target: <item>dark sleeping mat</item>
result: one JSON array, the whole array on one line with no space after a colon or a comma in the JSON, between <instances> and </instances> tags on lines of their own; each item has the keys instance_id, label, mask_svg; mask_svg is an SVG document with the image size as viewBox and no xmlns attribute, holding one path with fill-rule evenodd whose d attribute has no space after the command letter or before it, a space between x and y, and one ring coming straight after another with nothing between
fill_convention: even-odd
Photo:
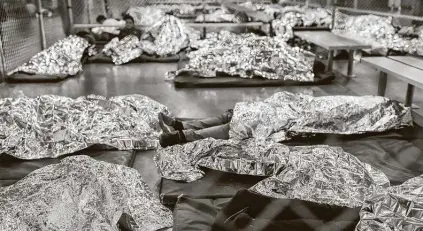
<instances>
[{"instance_id":1,"label":"dark sleeping mat","mask_svg":"<svg viewBox=\"0 0 423 231\"><path fill-rule=\"evenodd\" d=\"M328 145L341 147L347 152L355 156L360 160L377 168L386 174L392 185L398 185L411 178L423 174L423 134L420 127L410 127L399 130L350 136L328 135L323 135L313 138L295 140L284 144L293 146L326 144ZM206 173L204 177L196 181L188 183L180 182L166 179L162 179L159 187L160 197L163 204L172 205L176 203L178 196L183 195L192 198L223 198L235 195L235 192L241 189L249 188L264 178L255 176L240 175L205 169Z\"/></svg>"},{"instance_id":2,"label":"dark sleeping mat","mask_svg":"<svg viewBox=\"0 0 423 231\"><path fill-rule=\"evenodd\" d=\"M74 77L79 75L79 74L74 76L54 75L33 74L30 74L22 72L18 72L11 75L9 75L5 78L6 82L15 83L19 83L40 82L57 82L62 81L68 78Z\"/></svg>"},{"instance_id":3,"label":"dark sleeping mat","mask_svg":"<svg viewBox=\"0 0 423 231\"><path fill-rule=\"evenodd\" d=\"M174 84L176 88L216 88L223 87L221 88L232 87L254 87L277 86L303 86L320 85L324 85L331 84L334 79L335 79L335 75L331 73L327 73L325 74L318 74L313 82L302 82L290 80L274 80L259 78L255 78L247 79L238 77L228 76L221 76L210 78L205 78L197 76L188 75L183 75L177 76L174 80Z\"/></svg>"},{"instance_id":4,"label":"dark sleeping mat","mask_svg":"<svg viewBox=\"0 0 423 231\"><path fill-rule=\"evenodd\" d=\"M179 62L180 60L180 55L178 54L170 56L164 57L152 56L143 54L139 57L135 59L130 61L129 63L144 63L148 62L165 63ZM103 54L99 54L99 55L89 57L86 63L108 63L113 64L112 58Z\"/></svg>"},{"instance_id":5,"label":"dark sleeping mat","mask_svg":"<svg viewBox=\"0 0 423 231\"><path fill-rule=\"evenodd\" d=\"M423 174L423 128L416 126L378 133L370 133L358 135L349 135L345 136L339 135L318 135L312 138L294 140L284 144L291 145L314 145L323 144L342 147L345 151L355 156L360 160L373 166L385 173L392 185L398 185L409 179Z\"/></svg>"},{"instance_id":6,"label":"dark sleeping mat","mask_svg":"<svg viewBox=\"0 0 423 231\"><path fill-rule=\"evenodd\" d=\"M192 198L225 198L234 196L238 190L251 187L266 177L241 175L206 169L203 169L206 173L204 177L196 181L188 183L175 181L162 178L159 191L160 197L162 203L171 206L175 204L179 196L183 195Z\"/></svg>"},{"instance_id":7,"label":"dark sleeping mat","mask_svg":"<svg viewBox=\"0 0 423 231\"><path fill-rule=\"evenodd\" d=\"M277 199L271 198L257 194L248 190L242 189L232 198L190 198L186 196L181 196L174 208L174 224L173 231L191 231L195 230L202 231L231 231L242 230L289 231L327 230L340 231L354 230L356 225L359 220L359 208L355 209L337 206L326 205L294 199ZM244 226L247 224L252 225L247 230Z\"/></svg>"},{"instance_id":8,"label":"dark sleeping mat","mask_svg":"<svg viewBox=\"0 0 423 231\"><path fill-rule=\"evenodd\" d=\"M103 150L102 150L87 148L89 149L82 150L75 153L64 156L57 158L50 158L34 160L26 160L18 159L14 157L4 154L0 154L0 187L7 186L15 183L23 178L33 171L51 164L56 164L60 162L60 160L68 156L81 155L86 155L100 161L104 161L110 163L123 165L128 166L132 166L134 161L135 153L134 151Z\"/></svg>"},{"instance_id":9,"label":"dark sleeping mat","mask_svg":"<svg viewBox=\"0 0 423 231\"><path fill-rule=\"evenodd\" d=\"M315 231L319 230L344 231L353 231L359 220L359 214L360 208L351 208L317 203L295 199L276 199L268 197L246 190L240 190L229 203L220 210L216 217L211 229L213 231L258 230L265 231Z\"/></svg>"}]
</instances>

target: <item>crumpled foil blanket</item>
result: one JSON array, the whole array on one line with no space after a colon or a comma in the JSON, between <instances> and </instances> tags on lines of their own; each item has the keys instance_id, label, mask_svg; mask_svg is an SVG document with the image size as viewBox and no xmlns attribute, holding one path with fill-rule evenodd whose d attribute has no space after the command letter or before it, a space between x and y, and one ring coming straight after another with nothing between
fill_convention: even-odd
<instances>
[{"instance_id":1,"label":"crumpled foil blanket","mask_svg":"<svg viewBox=\"0 0 423 231\"><path fill-rule=\"evenodd\" d=\"M247 2L238 4L241 6L255 11L259 11L264 12L264 13L273 17L275 13L277 13L281 11L282 10L278 7L275 7L271 4L251 3L253 2L249 1Z\"/></svg>"},{"instance_id":2,"label":"crumpled foil blanket","mask_svg":"<svg viewBox=\"0 0 423 231\"><path fill-rule=\"evenodd\" d=\"M360 161L355 157L345 152L340 147L318 146L306 146L290 147L279 143L265 142L249 139L240 141L232 140L217 140L209 138L181 145L177 145L158 150L154 160L162 176L169 179L190 182L200 179L204 174L200 167L239 174L262 176L271 176L252 187L253 190L264 195L280 198L295 198L323 203L354 207L361 206L365 197L379 187L389 186L389 180L383 173Z\"/></svg>"},{"instance_id":3,"label":"crumpled foil blanket","mask_svg":"<svg viewBox=\"0 0 423 231\"><path fill-rule=\"evenodd\" d=\"M289 93L291 92L278 92L269 98L261 102L240 102L235 105L234 112L230 125L230 137L236 139L255 138L261 140L272 140L276 142L288 140L297 135L320 134L324 133L329 134L359 134L369 132L380 132L411 125L412 121L410 108L406 107L401 103L390 99L378 96L327 96L315 97L308 95Z\"/></svg>"},{"instance_id":4,"label":"crumpled foil blanket","mask_svg":"<svg viewBox=\"0 0 423 231\"><path fill-rule=\"evenodd\" d=\"M232 13L225 7L222 6L222 7L211 12L206 14L201 14L196 17L195 22L201 23L202 22L216 22L214 23L221 22L230 22L239 23L241 22L237 21L237 17Z\"/></svg>"},{"instance_id":5,"label":"crumpled foil blanket","mask_svg":"<svg viewBox=\"0 0 423 231\"><path fill-rule=\"evenodd\" d=\"M133 35L130 35L120 40L117 38L112 39L109 43L106 44L103 50L104 54L111 57L113 62L117 65L121 65L129 62L141 56L143 52L141 47L139 38Z\"/></svg>"},{"instance_id":6,"label":"crumpled foil blanket","mask_svg":"<svg viewBox=\"0 0 423 231\"><path fill-rule=\"evenodd\" d=\"M142 47L143 51L149 54L154 55L162 56L173 55L179 53L183 49L187 47L195 41L200 39L200 32L192 28L187 26L179 19L175 17L170 15L166 15L145 31L145 33L149 33L154 40L154 42L142 41Z\"/></svg>"},{"instance_id":7,"label":"crumpled foil blanket","mask_svg":"<svg viewBox=\"0 0 423 231\"><path fill-rule=\"evenodd\" d=\"M154 5L154 7L158 8L167 13L172 13L175 15L179 15L183 16L187 15L188 16L195 15L196 11L200 10L204 7L202 5L182 4L156 4L158 5Z\"/></svg>"},{"instance_id":8,"label":"crumpled foil blanket","mask_svg":"<svg viewBox=\"0 0 423 231\"><path fill-rule=\"evenodd\" d=\"M151 55L155 55L163 57L171 55L175 55L195 41L200 39L200 32L195 30L194 29L183 24L181 20L173 16L165 15L148 28L144 30L143 38L146 38L141 40L135 36L131 35L121 40L115 38L108 43L103 50L104 54L111 57L113 61L116 65L121 65L126 63L139 57L144 53Z\"/></svg>"},{"instance_id":9,"label":"crumpled foil blanket","mask_svg":"<svg viewBox=\"0 0 423 231\"><path fill-rule=\"evenodd\" d=\"M88 41L80 37L73 35L58 41L48 48L40 52L31 58L30 61L22 65L15 69L12 73L21 72L32 74L50 75L65 76L72 76L77 74L82 71L82 65L81 60L83 56L84 52L90 45Z\"/></svg>"},{"instance_id":10,"label":"crumpled foil blanket","mask_svg":"<svg viewBox=\"0 0 423 231\"><path fill-rule=\"evenodd\" d=\"M273 30L276 36L283 38L286 41L294 37L293 31L292 27L307 27L316 26L329 27L332 23L332 17L331 13L328 9L322 8L315 8L293 7L286 7L282 9L282 14L281 18L276 19L272 22Z\"/></svg>"},{"instance_id":11,"label":"crumpled foil blanket","mask_svg":"<svg viewBox=\"0 0 423 231\"><path fill-rule=\"evenodd\" d=\"M148 27L152 26L162 19L165 15L164 11L156 7L152 6L146 6L144 7L132 7L127 11L127 15L128 14L134 18L135 22L135 24L140 25L144 27Z\"/></svg>"},{"instance_id":12,"label":"crumpled foil blanket","mask_svg":"<svg viewBox=\"0 0 423 231\"><path fill-rule=\"evenodd\" d=\"M121 150L138 149L149 149L157 147L160 129L157 116L159 112L170 114L165 106L143 95L135 95L119 96L106 99L105 97L92 95L75 99L52 95L44 95L34 98L8 98L0 99L0 153L5 153L21 159L30 159L53 158L78 151L95 144L100 144L114 147Z\"/></svg>"},{"instance_id":13,"label":"crumpled foil blanket","mask_svg":"<svg viewBox=\"0 0 423 231\"><path fill-rule=\"evenodd\" d=\"M190 182L197 180L203 177L204 173L199 167L204 167L221 171L247 175L270 176L275 174L279 169L284 167L289 150L287 146L278 143L264 142L256 142L253 140L245 140L241 141L233 140L218 140L211 138L201 140L192 142L182 145L177 145L158 150L154 158L159 171L164 178L181 181Z\"/></svg>"},{"instance_id":14,"label":"crumpled foil blanket","mask_svg":"<svg viewBox=\"0 0 423 231\"><path fill-rule=\"evenodd\" d=\"M414 54L423 55L423 37L415 38L407 38L396 32L392 22L392 18L382 17L383 16L370 15L350 16L337 11L335 17L335 26L332 32L341 36L356 40L371 45L374 52L385 54L390 50L392 50Z\"/></svg>"},{"instance_id":15,"label":"crumpled foil blanket","mask_svg":"<svg viewBox=\"0 0 423 231\"><path fill-rule=\"evenodd\" d=\"M103 230L118 231L117 223L123 213L130 215L139 227L138 231L155 231L162 228L171 227L173 223L171 211L162 205L141 177L137 171L128 167L95 160L87 156L82 156L65 157L60 163L47 166L33 172L13 185L6 187L0 188L0 230L4 231L31 230L59 230L63 231L86 230Z\"/></svg>"},{"instance_id":16,"label":"crumpled foil blanket","mask_svg":"<svg viewBox=\"0 0 423 231\"><path fill-rule=\"evenodd\" d=\"M315 57L310 53L303 50L297 47L291 47L283 41L277 38L263 37L257 36L253 34L245 34L237 35L227 31L223 31L218 34L213 33L208 35L206 39L192 45L199 50L188 53L189 63L183 68L174 72L168 72L166 75L167 80L172 79L183 73L193 73L198 76L205 77L217 77L217 73L221 72L233 76L238 76L242 78L246 78L261 77L267 79L277 79L292 80L304 82L312 82L314 79L314 74L312 68Z\"/></svg>"},{"instance_id":17,"label":"crumpled foil blanket","mask_svg":"<svg viewBox=\"0 0 423 231\"><path fill-rule=\"evenodd\" d=\"M290 147L290 151L286 159L285 166L281 172L275 175L265 179L254 186L251 189L256 192L266 196L277 198L300 199L319 203L350 207L360 207L363 203L366 197L370 195L375 191L388 187L390 184L388 179L385 174L367 164L362 162L352 155L343 151L341 147L319 146L300 146L298 147Z\"/></svg>"},{"instance_id":18,"label":"crumpled foil blanket","mask_svg":"<svg viewBox=\"0 0 423 231\"><path fill-rule=\"evenodd\" d=\"M423 229L423 175L411 179L398 186L394 186L385 191L375 192L371 197L367 198L360 212L360 221L356 228L356 231L417 231Z\"/></svg>"}]
</instances>

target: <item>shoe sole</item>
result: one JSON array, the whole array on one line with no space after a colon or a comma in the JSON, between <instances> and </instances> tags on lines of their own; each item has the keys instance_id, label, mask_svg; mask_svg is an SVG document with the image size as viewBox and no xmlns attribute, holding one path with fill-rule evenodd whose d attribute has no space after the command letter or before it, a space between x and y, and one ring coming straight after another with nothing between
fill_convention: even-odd
<instances>
[{"instance_id":1,"label":"shoe sole","mask_svg":"<svg viewBox=\"0 0 423 231\"><path fill-rule=\"evenodd\" d=\"M159 113L159 125L164 133L171 133L172 131L164 122L163 117L161 113Z\"/></svg>"}]
</instances>

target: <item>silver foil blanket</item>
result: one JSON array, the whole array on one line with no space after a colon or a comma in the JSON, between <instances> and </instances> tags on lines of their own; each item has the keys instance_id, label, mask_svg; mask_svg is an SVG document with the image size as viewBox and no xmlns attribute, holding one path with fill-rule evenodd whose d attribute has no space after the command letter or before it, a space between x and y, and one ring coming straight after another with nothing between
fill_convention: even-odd
<instances>
[{"instance_id":1,"label":"silver foil blanket","mask_svg":"<svg viewBox=\"0 0 423 231\"><path fill-rule=\"evenodd\" d=\"M281 10L281 17L276 19L272 22L273 30L276 36L283 38L286 41L294 37L293 32L293 27L309 27L314 26L329 27L332 23L332 18L331 13L328 9L320 8L315 8L293 7L286 7Z\"/></svg>"},{"instance_id":2,"label":"silver foil blanket","mask_svg":"<svg viewBox=\"0 0 423 231\"><path fill-rule=\"evenodd\" d=\"M154 5L154 7L158 8L167 13L171 13L175 15L186 16L192 16L196 14L196 10L197 11L204 9L202 5L182 4L156 4L158 5Z\"/></svg>"},{"instance_id":3,"label":"silver foil blanket","mask_svg":"<svg viewBox=\"0 0 423 231\"><path fill-rule=\"evenodd\" d=\"M280 198L295 198L323 203L354 207L361 206L365 197L373 192L376 188L389 186L389 180L383 173L360 161L355 157L345 152L341 148L325 146L308 146L290 147L279 143L263 142L250 139L241 141L231 140L217 140L209 138L181 145L172 146L158 151L155 160L159 170L164 178L190 182L201 178L205 174L199 167L240 174L262 176L271 176L253 187L253 190L264 195Z\"/></svg>"},{"instance_id":4,"label":"silver foil blanket","mask_svg":"<svg viewBox=\"0 0 423 231\"><path fill-rule=\"evenodd\" d=\"M175 72L171 72L167 73L167 79L172 79L180 74L187 73L193 73L197 76L206 77L217 77L217 73L221 72L233 76L238 76L242 78L248 78L259 77L267 79L277 79L292 80L304 82L311 82L315 79L312 70L313 64L315 57L311 54L297 47L291 47L283 41L277 38L262 37L251 34L244 34L238 35L225 31L218 34L212 33L206 39L192 45L199 49L188 54L189 62L185 67Z\"/></svg>"},{"instance_id":5,"label":"silver foil blanket","mask_svg":"<svg viewBox=\"0 0 423 231\"><path fill-rule=\"evenodd\" d=\"M145 31L147 33L151 36L154 41L155 42L143 41L141 46L144 52L153 55L164 56L173 55L179 53L183 49L187 47L192 43L200 38L200 32L191 28L187 26L179 19L175 17L170 15L166 15L158 21Z\"/></svg>"},{"instance_id":6,"label":"silver foil blanket","mask_svg":"<svg viewBox=\"0 0 423 231\"><path fill-rule=\"evenodd\" d=\"M146 53L150 55L165 56L173 55L178 53L183 49L189 46L193 42L200 38L200 32L193 29L183 24L181 20L173 16L168 15L164 15L157 21L146 29L144 31L141 42L136 36L130 35L121 40L115 38L108 43L103 50L104 54L111 57L113 61L116 65L124 64L139 57L144 53Z\"/></svg>"},{"instance_id":7,"label":"silver foil blanket","mask_svg":"<svg viewBox=\"0 0 423 231\"><path fill-rule=\"evenodd\" d=\"M325 146L302 146L300 147L290 147L290 151L286 159L285 167L281 172L258 183L250 189L256 192L271 197L277 198L300 199L319 203L350 207L360 207L363 203L366 197L377 191L389 186L389 180L383 173L367 164L362 162L352 155L343 151L342 148Z\"/></svg>"},{"instance_id":8,"label":"silver foil blanket","mask_svg":"<svg viewBox=\"0 0 423 231\"><path fill-rule=\"evenodd\" d=\"M253 140L238 141L234 140L216 140L211 138L201 140L192 142L182 145L176 145L163 149L159 149L154 159L159 170L164 178L181 181L190 182L197 180L203 177L204 173L199 167L204 167L221 171L247 175L270 176L276 173L280 167L284 167L289 150L287 146L281 144L268 142L256 142Z\"/></svg>"},{"instance_id":9,"label":"silver foil blanket","mask_svg":"<svg viewBox=\"0 0 423 231\"><path fill-rule=\"evenodd\" d=\"M132 7L127 11L127 15L128 14L134 18L135 22L135 24L140 25L144 27L148 27L152 26L162 19L165 15L164 11L156 7L150 6L146 6L148 7Z\"/></svg>"},{"instance_id":10,"label":"silver foil blanket","mask_svg":"<svg viewBox=\"0 0 423 231\"><path fill-rule=\"evenodd\" d=\"M356 228L357 231L414 231L423 230L423 175L411 179L398 186L391 187L387 190L374 193L371 197L367 198L360 212L360 221Z\"/></svg>"},{"instance_id":11,"label":"silver foil blanket","mask_svg":"<svg viewBox=\"0 0 423 231\"><path fill-rule=\"evenodd\" d=\"M373 51L383 54L387 53L389 49L414 54L423 55L423 37L413 38L407 38L396 32L392 22L392 18L388 18L374 15L370 15L350 16L337 11L335 17L335 25L333 33L371 45Z\"/></svg>"},{"instance_id":12,"label":"silver foil blanket","mask_svg":"<svg viewBox=\"0 0 423 231\"><path fill-rule=\"evenodd\" d=\"M8 98L0 99L0 153L5 153L23 159L55 158L61 155L72 153L81 150L94 144L98 144L110 146L123 150L136 149L151 149L157 146L160 130L157 117L159 112L169 113L166 107L155 101L143 95L133 95L113 97L109 99L99 96L80 97L76 99L51 95L44 95L36 98Z\"/></svg>"},{"instance_id":13,"label":"silver foil blanket","mask_svg":"<svg viewBox=\"0 0 423 231\"><path fill-rule=\"evenodd\" d=\"M222 6L222 7L211 12L210 13L198 15L195 20L195 22L201 23L202 22L215 22L213 23L222 22L229 22L240 23L240 21L237 21L237 17L235 17L235 14L231 13L228 9Z\"/></svg>"},{"instance_id":14,"label":"silver foil blanket","mask_svg":"<svg viewBox=\"0 0 423 231\"><path fill-rule=\"evenodd\" d=\"M133 35L130 35L120 40L117 38L112 39L109 43L106 44L103 50L104 54L111 57L113 62L117 65L121 65L129 62L141 56L143 52L141 47L139 38Z\"/></svg>"},{"instance_id":15,"label":"silver foil blanket","mask_svg":"<svg viewBox=\"0 0 423 231\"><path fill-rule=\"evenodd\" d=\"M240 102L235 105L234 112L230 125L230 137L236 139L244 139L252 137L261 140L272 140L276 142L291 139L294 135L309 134L359 134L369 132L380 132L411 125L412 121L410 108L406 107L401 103L387 98L376 96L329 96L315 97L308 95L289 93L291 92L280 92L261 102Z\"/></svg>"},{"instance_id":16,"label":"silver foil blanket","mask_svg":"<svg viewBox=\"0 0 423 231\"><path fill-rule=\"evenodd\" d=\"M275 13L277 13L281 11L280 7L275 7L271 4L251 3L253 2L249 1L247 2L238 4L241 6L255 11L259 11L264 12L264 13L273 17Z\"/></svg>"},{"instance_id":17,"label":"silver foil blanket","mask_svg":"<svg viewBox=\"0 0 423 231\"><path fill-rule=\"evenodd\" d=\"M99 230L118 231L117 223L123 213L130 215L139 227L138 231L154 231L162 228L171 227L173 223L171 211L162 205L145 183L137 171L128 167L95 160L87 156L74 156L65 158L60 163L47 166L33 172L13 185L6 187L0 188L0 230L4 231L43 230L59 230L63 231L86 230Z\"/></svg>"},{"instance_id":18,"label":"silver foil blanket","mask_svg":"<svg viewBox=\"0 0 423 231\"><path fill-rule=\"evenodd\" d=\"M47 49L40 52L36 55L30 59L30 61L20 66L12 72L14 73L19 72L23 72L31 74L49 75L64 76L72 76L77 74L82 71L82 66L81 59L83 56L85 50L90 46L88 41L80 37L76 36L70 36L61 40L60 40Z\"/></svg>"}]
</instances>

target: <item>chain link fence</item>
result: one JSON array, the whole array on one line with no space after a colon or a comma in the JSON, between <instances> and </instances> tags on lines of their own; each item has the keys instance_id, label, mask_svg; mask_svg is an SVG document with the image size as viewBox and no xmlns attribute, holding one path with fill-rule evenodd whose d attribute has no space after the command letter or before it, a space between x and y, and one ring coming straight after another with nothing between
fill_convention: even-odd
<instances>
[{"instance_id":1,"label":"chain link fence","mask_svg":"<svg viewBox=\"0 0 423 231\"><path fill-rule=\"evenodd\" d=\"M337 6L346 7L359 10L368 10L382 12L400 14L418 16L423 16L423 0L337 0L335 2Z\"/></svg>"},{"instance_id":2,"label":"chain link fence","mask_svg":"<svg viewBox=\"0 0 423 231\"><path fill-rule=\"evenodd\" d=\"M2 49L1 51L4 58L2 61L2 78L7 73L26 61L32 56L41 50L41 36L38 21L36 17L36 11L37 9L35 4L24 0L0 0L1 36Z\"/></svg>"}]
</instances>

